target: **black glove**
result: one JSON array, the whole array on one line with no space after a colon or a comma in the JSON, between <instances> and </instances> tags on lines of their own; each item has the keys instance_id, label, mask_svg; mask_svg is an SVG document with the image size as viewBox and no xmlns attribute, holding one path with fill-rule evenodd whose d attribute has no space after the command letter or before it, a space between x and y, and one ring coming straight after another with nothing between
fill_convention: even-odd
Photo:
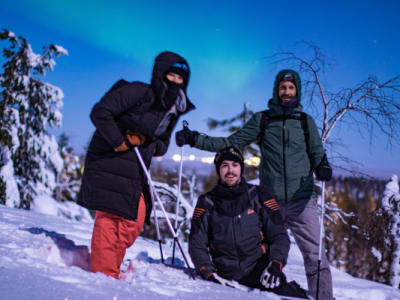
<instances>
[{"instance_id":1,"label":"black glove","mask_svg":"<svg viewBox=\"0 0 400 300\"><path fill-rule=\"evenodd\" d=\"M286 282L286 278L282 271L282 263L274 260L269 263L269 264L262 274L260 278L260 281L262 285L268 289L273 289L279 286L283 283Z\"/></svg>"},{"instance_id":2,"label":"black glove","mask_svg":"<svg viewBox=\"0 0 400 300\"><path fill-rule=\"evenodd\" d=\"M321 181L329 181L332 177L332 169L327 159L326 153L325 153L320 163L316 169L315 171L317 179Z\"/></svg>"},{"instance_id":3,"label":"black glove","mask_svg":"<svg viewBox=\"0 0 400 300\"><path fill-rule=\"evenodd\" d=\"M197 138L199 134L197 131L192 131L187 127L183 127L185 128L180 131L176 132L175 139L176 140L176 144L178 147L182 147L182 146L187 144L191 146L192 147L195 145Z\"/></svg>"}]
</instances>

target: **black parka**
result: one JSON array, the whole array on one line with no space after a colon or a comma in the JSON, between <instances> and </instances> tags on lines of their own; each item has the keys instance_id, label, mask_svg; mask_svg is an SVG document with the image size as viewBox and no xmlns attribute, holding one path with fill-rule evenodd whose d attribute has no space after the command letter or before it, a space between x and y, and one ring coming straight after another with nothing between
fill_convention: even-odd
<instances>
[{"instance_id":1,"label":"black parka","mask_svg":"<svg viewBox=\"0 0 400 300\"><path fill-rule=\"evenodd\" d=\"M151 204L146 178L139 161L134 151L116 152L115 150L123 141L126 130L137 131L146 136L146 142L138 148L148 169L153 156L161 156L166 153L170 142L171 134L178 120L179 116L193 109L194 105L187 99L187 105L185 111L172 119L166 131L157 138L154 133L166 113L170 108L163 102L167 87L164 80L167 71L175 63L183 63L188 66L184 58L172 52L162 52L155 60L151 85L140 82L127 83L121 87L107 93L93 108L90 117L96 129L89 146L86 157L81 189L78 198L78 203L88 209L105 211L132 220L136 220L140 194L144 192L146 203L146 218L148 223L151 209ZM189 78L188 76L183 88L185 93Z\"/></svg>"},{"instance_id":2,"label":"black parka","mask_svg":"<svg viewBox=\"0 0 400 300\"><path fill-rule=\"evenodd\" d=\"M242 180L241 184L235 189L218 184L210 193L201 196L198 200L192 220L189 242L189 252L192 260L197 270L203 278L207 278L214 272L223 277L229 279L239 280L251 272L260 258L267 254L269 260L277 260L286 264L290 244L288 236L283 224L278 205L265 188L251 185Z\"/></svg>"}]
</instances>

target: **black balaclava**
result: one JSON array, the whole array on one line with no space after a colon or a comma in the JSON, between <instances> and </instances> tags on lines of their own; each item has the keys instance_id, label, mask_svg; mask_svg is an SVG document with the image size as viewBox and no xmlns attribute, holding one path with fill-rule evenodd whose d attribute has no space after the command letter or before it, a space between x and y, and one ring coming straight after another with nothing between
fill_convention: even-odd
<instances>
[{"instance_id":1,"label":"black balaclava","mask_svg":"<svg viewBox=\"0 0 400 300\"><path fill-rule=\"evenodd\" d=\"M167 96L169 100L172 99L171 101L165 101L165 98L168 88L166 77L165 77L168 72L174 70L183 74L184 82L180 88L184 93L187 99L186 90L189 82L190 76L190 68L187 62L184 58L177 54L169 51L164 51L156 57L153 69L151 84L153 90L159 104L165 109L169 109L171 106L170 104L176 99L177 93L180 89L173 91L175 87L170 88L171 95Z\"/></svg>"},{"instance_id":2,"label":"black balaclava","mask_svg":"<svg viewBox=\"0 0 400 300\"><path fill-rule=\"evenodd\" d=\"M167 70L166 74L170 73L174 73L179 75L183 78L183 82L182 84L178 84L174 82L169 81L167 77L166 76L164 81L167 85L167 89L163 100L167 106L167 107L171 107L175 102L179 94L180 89L184 89L184 85L188 78L188 73L189 69L186 63L175 63Z\"/></svg>"}]
</instances>

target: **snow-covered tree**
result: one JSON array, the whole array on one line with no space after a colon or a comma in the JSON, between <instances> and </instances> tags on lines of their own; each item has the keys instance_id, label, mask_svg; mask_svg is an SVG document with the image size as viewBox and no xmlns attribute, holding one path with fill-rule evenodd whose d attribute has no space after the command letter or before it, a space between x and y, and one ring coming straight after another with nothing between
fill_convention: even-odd
<instances>
[{"instance_id":1,"label":"snow-covered tree","mask_svg":"<svg viewBox=\"0 0 400 300\"><path fill-rule=\"evenodd\" d=\"M167 169L155 168L151 174L154 186L163 204L165 210L173 227L175 222L177 200L178 194L178 176L176 172ZM195 174L192 174L189 178L186 174L182 174L182 184L181 191L179 195L179 208L177 218L179 237L181 239L186 239L189 233L191 218L193 214L194 208L197 202L198 194L198 188ZM173 239L162 210L155 197L153 197L155 204L152 211L152 222L155 214L160 225L161 238L164 242L167 239ZM152 225L150 226L146 226L143 235L156 240L156 228Z\"/></svg>"},{"instance_id":2,"label":"snow-covered tree","mask_svg":"<svg viewBox=\"0 0 400 300\"><path fill-rule=\"evenodd\" d=\"M47 133L48 127L60 127L62 116L61 112L63 93L59 88L43 81L47 69L52 71L55 65L54 57L68 54L64 48L53 44L44 47L41 54L35 54L26 39L20 36L16 37L14 33L4 29L0 34L0 40L9 42L9 47L2 48L5 61L0 78L1 93L0 102L0 202L10 206L29 209L35 197L41 195L52 195L55 188L55 170L60 171L63 164L55 137Z\"/></svg>"},{"instance_id":3,"label":"snow-covered tree","mask_svg":"<svg viewBox=\"0 0 400 300\"><path fill-rule=\"evenodd\" d=\"M69 139L67 135L61 134L58 141L59 151L64 163L62 170L56 174L56 184L55 199L58 201L75 201L80 188L82 174L83 160L79 157L73 153L73 148L69 144Z\"/></svg>"},{"instance_id":4,"label":"snow-covered tree","mask_svg":"<svg viewBox=\"0 0 400 300\"><path fill-rule=\"evenodd\" d=\"M393 175L390 182L386 186L384 193L384 197L382 200L382 208L386 213L388 217L388 225L387 232L389 233L390 237L387 243L390 249L391 254L390 271L390 284L395 288L400 288L400 198L399 183L397 175Z\"/></svg>"}]
</instances>

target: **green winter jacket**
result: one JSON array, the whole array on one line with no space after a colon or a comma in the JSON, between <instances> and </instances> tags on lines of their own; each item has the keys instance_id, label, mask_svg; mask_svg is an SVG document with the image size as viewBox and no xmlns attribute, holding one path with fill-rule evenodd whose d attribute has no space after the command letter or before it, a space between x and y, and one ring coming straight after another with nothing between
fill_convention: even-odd
<instances>
[{"instance_id":1,"label":"green winter jacket","mask_svg":"<svg viewBox=\"0 0 400 300\"><path fill-rule=\"evenodd\" d=\"M279 83L285 73L290 72L295 78L299 103L301 98L301 81L297 72L290 70L283 70L276 76L273 93L273 98L269 100L268 106L270 119L267 124L261 146L260 184L269 189L279 203L286 203L311 197L314 190L313 171L319 164L323 156L323 148L317 127L312 117L307 116L307 122L309 134L309 147L311 162L307 153L305 137L300 120L288 118L272 119L270 118L292 115L299 117L302 109L301 104L294 108L284 109L279 105L278 89ZM260 133L260 125L262 112L257 112L252 117L241 129L228 137L211 137L203 134L199 135L194 146L199 149L215 152L226 146L235 146L241 149L257 140Z\"/></svg>"}]
</instances>

